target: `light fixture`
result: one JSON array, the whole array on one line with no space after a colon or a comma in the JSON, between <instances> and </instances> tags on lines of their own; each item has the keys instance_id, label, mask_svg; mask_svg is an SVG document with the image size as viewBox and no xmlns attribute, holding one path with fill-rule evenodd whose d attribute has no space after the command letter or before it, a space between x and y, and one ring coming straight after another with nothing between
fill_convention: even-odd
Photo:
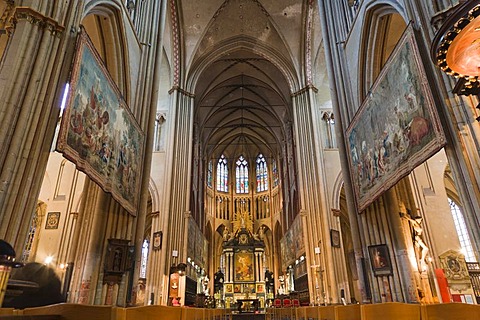
<instances>
[{"instance_id":1,"label":"light fixture","mask_svg":"<svg viewBox=\"0 0 480 320\"><path fill-rule=\"evenodd\" d=\"M471 95L480 93L480 86L478 80L480 76L480 35L478 31L480 30L480 3L473 1L465 1L464 3L451 8L448 13L448 17L437 33L433 41L430 53L432 59L442 71L449 75L459 79L453 91L455 93L459 95Z\"/></svg>"},{"instance_id":2,"label":"light fixture","mask_svg":"<svg viewBox=\"0 0 480 320\"><path fill-rule=\"evenodd\" d=\"M53 261L53 256L47 256L44 261L44 264L47 265L51 264Z\"/></svg>"}]
</instances>

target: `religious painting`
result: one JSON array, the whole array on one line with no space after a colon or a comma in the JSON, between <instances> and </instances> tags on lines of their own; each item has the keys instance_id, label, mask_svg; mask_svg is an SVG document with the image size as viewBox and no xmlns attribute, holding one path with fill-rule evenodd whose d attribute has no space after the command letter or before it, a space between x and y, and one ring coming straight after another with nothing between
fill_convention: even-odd
<instances>
[{"instance_id":1,"label":"religious painting","mask_svg":"<svg viewBox=\"0 0 480 320\"><path fill-rule=\"evenodd\" d=\"M243 292L246 293L254 293L256 292L256 288L255 284L249 283L248 284L244 284Z\"/></svg>"},{"instance_id":2,"label":"religious painting","mask_svg":"<svg viewBox=\"0 0 480 320\"><path fill-rule=\"evenodd\" d=\"M256 284L256 293L263 293L265 292L265 288L264 284Z\"/></svg>"},{"instance_id":3,"label":"religious painting","mask_svg":"<svg viewBox=\"0 0 480 320\"><path fill-rule=\"evenodd\" d=\"M338 230L331 229L330 231L331 245L333 247L340 248L341 244L340 233Z\"/></svg>"},{"instance_id":4,"label":"religious painting","mask_svg":"<svg viewBox=\"0 0 480 320\"><path fill-rule=\"evenodd\" d=\"M58 229L59 222L60 216L60 212L48 212L47 215L45 229Z\"/></svg>"},{"instance_id":5,"label":"religious painting","mask_svg":"<svg viewBox=\"0 0 480 320\"><path fill-rule=\"evenodd\" d=\"M234 293L241 293L242 291L242 285L240 284L234 284L233 287Z\"/></svg>"},{"instance_id":6,"label":"religious painting","mask_svg":"<svg viewBox=\"0 0 480 320\"><path fill-rule=\"evenodd\" d=\"M153 234L153 250L160 250L162 247L163 237L163 233L162 231L158 231Z\"/></svg>"},{"instance_id":7,"label":"religious painting","mask_svg":"<svg viewBox=\"0 0 480 320\"><path fill-rule=\"evenodd\" d=\"M235 292L233 290L233 284L225 284L225 293L231 293Z\"/></svg>"},{"instance_id":8,"label":"religious painting","mask_svg":"<svg viewBox=\"0 0 480 320\"><path fill-rule=\"evenodd\" d=\"M239 252L235 254L234 264L235 270L235 281L254 281L254 271L253 258L253 254L248 252Z\"/></svg>"},{"instance_id":9,"label":"religious painting","mask_svg":"<svg viewBox=\"0 0 480 320\"><path fill-rule=\"evenodd\" d=\"M356 114L346 132L349 164L355 197L359 211L362 211L380 195L394 185L401 179L443 147L445 143L445 137L436 113L433 97L416 41L413 28L409 26L400 40Z\"/></svg>"},{"instance_id":10,"label":"religious painting","mask_svg":"<svg viewBox=\"0 0 480 320\"><path fill-rule=\"evenodd\" d=\"M77 169L82 171L105 191L111 193L114 199L128 211L132 214L136 212L140 194L144 144L144 134L135 119L87 35L83 32L79 35L72 72L66 107L63 114L57 145L57 150L76 165Z\"/></svg>"},{"instance_id":11,"label":"religious painting","mask_svg":"<svg viewBox=\"0 0 480 320\"><path fill-rule=\"evenodd\" d=\"M391 260L390 261L389 251L387 245L383 244L370 246L368 248L370 259L371 265L375 276L386 276L391 275L392 271Z\"/></svg>"},{"instance_id":12,"label":"religious painting","mask_svg":"<svg viewBox=\"0 0 480 320\"><path fill-rule=\"evenodd\" d=\"M302 217L301 215L297 215L297 216L293 223L291 228L292 230L292 237L294 240L294 252L296 252L296 254L294 254L294 258L299 258L297 257L305 252L305 246L303 232L302 221Z\"/></svg>"}]
</instances>

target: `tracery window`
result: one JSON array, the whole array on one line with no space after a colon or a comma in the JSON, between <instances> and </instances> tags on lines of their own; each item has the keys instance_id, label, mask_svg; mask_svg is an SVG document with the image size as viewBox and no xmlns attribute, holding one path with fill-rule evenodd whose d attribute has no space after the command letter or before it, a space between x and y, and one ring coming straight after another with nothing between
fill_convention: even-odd
<instances>
[{"instance_id":1,"label":"tracery window","mask_svg":"<svg viewBox=\"0 0 480 320\"><path fill-rule=\"evenodd\" d=\"M336 138L335 133L335 127L334 114L330 112L324 112L322 118L322 129L324 138L325 148L329 149L336 148L337 148Z\"/></svg>"},{"instance_id":2,"label":"tracery window","mask_svg":"<svg viewBox=\"0 0 480 320\"><path fill-rule=\"evenodd\" d=\"M236 193L248 193L248 163L244 157L240 156L236 163Z\"/></svg>"},{"instance_id":3,"label":"tracery window","mask_svg":"<svg viewBox=\"0 0 480 320\"><path fill-rule=\"evenodd\" d=\"M217 183L216 181L217 187L217 191L226 192L228 192L228 166L227 160L224 155L222 155L219 160L217 166Z\"/></svg>"},{"instance_id":4,"label":"tracery window","mask_svg":"<svg viewBox=\"0 0 480 320\"><path fill-rule=\"evenodd\" d=\"M207 186L211 188L212 187L213 171L213 162L211 159L208 163L207 172Z\"/></svg>"},{"instance_id":5,"label":"tracery window","mask_svg":"<svg viewBox=\"0 0 480 320\"><path fill-rule=\"evenodd\" d=\"M449 203L455 226L459 239L462 248L462 252L465 256L465 260L468 262L477 262L473 249L469 235L467 229L463 214L460 207L455 203L452 199L448 198Z\"/></svg>"},{"instance_id":6,"label":"tracery window","mask_svg":"<svg viewBox=\"0 0 480 320\"><path fill-rule=\"evenodd\" d=\"M267 164L265 158L263 154L259 154L256 160L256 170L257 188L257 192L261 192L269 190L268 189L268 175Z\"/></svg>"},{"instance_id":7,"label":"tracery window","mask_svg":"<svg viewBox=\"0 0 480 320\"><path fill-rule=\"evenodd\" d=\"M142 246L141 263L140 268L140 272L139 277L144 279L146 278L147 264L148 260L149 242L146 238L143 242Z\"/></svg>"},{"instance_id":8,"label":"tracery window","mask_svg":"<svg viewBox=\"0 0 480 320\"><path fill-rule=\"evenodd\" d=\"M279 182L279 176L276 159L272 159L272 174L273 186L274 188L278 186Z\"/></svg>"},{"instance_id":9,"label":"tracery window","mask_svg":"<svg viewBox=\"0 0 480 320\"><path fill-rule=\"evenodd\" d=\"M162 133L163 129L166 119L164 114L160 113L156 115L154 130L154 151L156 152L165 150L164 149L164 138Z\"/></svg>"}]
</instances>

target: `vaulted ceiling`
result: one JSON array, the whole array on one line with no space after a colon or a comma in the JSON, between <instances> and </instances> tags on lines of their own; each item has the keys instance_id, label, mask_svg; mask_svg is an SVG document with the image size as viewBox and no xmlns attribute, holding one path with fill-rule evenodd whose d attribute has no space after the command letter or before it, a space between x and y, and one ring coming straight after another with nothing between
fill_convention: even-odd
<instances>
[{"instance_id":1,"label":"vaulted ceiling","mask_svg":"<svg viewBox=\"0 0 480 320\"><path fill-rule=\"evenodd\" d=\"M191 83L195 96L195 130L202 146L203 154L206 158L218 158L222 153L233 160L241 154L251 159L261 153L268 157L278 155L286 139L286 131L292 120L291 93L304 85L301 80L304 76L305 43L307 8L305 1L279 0L205 0L203 1L182 1L180 10L182 18L183 56L186 62L185 75L187 82Z\"/></svg>"}]
</instances>

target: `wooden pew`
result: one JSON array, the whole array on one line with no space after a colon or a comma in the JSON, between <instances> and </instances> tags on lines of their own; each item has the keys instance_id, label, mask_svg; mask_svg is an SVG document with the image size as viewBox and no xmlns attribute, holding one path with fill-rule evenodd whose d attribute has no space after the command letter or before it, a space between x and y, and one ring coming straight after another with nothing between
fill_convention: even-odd
<instances>
[{"instance_id":1,"label":"wooden pew","mask_svg":"<svg viewBox=\"0 0 480 320\"><path fill-rule=\"evenodd\" d=\"M0 308L0 315L13 315L14 313L14 308Z\"/></svg>"},{"instance_id":2,"label":"wooden pew","mask_svg":"<svg viewBox=\"0 0 480 320\"><path fill-rule=\"evenodd\" d=\"M110 320L112 316L112 307L110 306L84 305L67 303L58 304L33 308L27 308L23 310L23 315L28 316L53 315L60 315L62 320Z\"/></svg>"},{"instance_id":3,"label":"wooden pew","mask_svg":"<svg viewBox=\"0 0 480 320\"><path fill-rule=\"evenodd\" d=\"M388 303L375 304L371 304L361 305L360 309L361 313L361 320L377 320L381 319L398 320L425 320L421 316L421 306L417 304L410 304L394 302L386 302Z\"/></svg>"},{"instance_id":4,"label":"wooden pew","mask_svg":"<svg viewBox=\"0 0 480 320\"><path fill-rule=\"evenodd\" d=\"M181 320L204 320L204 310L206 309L201 308L197 308L183 307L182 317Z\"/></svg>"},{"instance_id":5,"label":"wooden pew","mask_svg":"<svg viewBox=\"0 0 480 320\"><path fill-rule=\"evenodd\" d=\"M340 306L336 306L335 309L335 319L338 320L360 320L361 318L360 305L358 304L354 304L352 305Z\"/></svg>"},{"instance_id":6,"label":"wooden pew","mask_svg":"<svg viewBox=\"0 0 480 320\"><path fill-rule=\"evenodd\" d=\"M184 308L167 306L152 305L150 306L145 306L125 308L125 319L115 319L118 320L156 320L160 319L165 320L181 320Z\"/></svg>"},{"instance_id":7,"label":"wooden pew","mask_svg":"<svg viewBox=\"0 0 480 320\"><path fill-rule=\"evenodd\" d=\"M318 307L319 315L319 319L324 320L335 320L335 308L336 306L331 305L329 306L322 306Z\"/></svg>"},{"instance_id":8,"label":"wooden pew","mask_svg":"<svg viewBox=\"0 0 480 320\"><path fill-rule=\"evenodd\" d=\"M467 320L480 319L480 305L476 305L461 303L443 303L445 304L440 304L422 305L421 309L422 315L422 320L448 320L452 319L459 320Z\"/></svg>"},{"instance_id":9,"label":"wooden pew","mask_svg":"<svg viewBox=\"0 0 480 320\"><path fill-rule=\"evenodd\" d=\"M318 320L320 319L319 314L319 307L315 306L309 306L307 307L302 307L304 314L306 319Z\"/></svg>"}]
</instances>

